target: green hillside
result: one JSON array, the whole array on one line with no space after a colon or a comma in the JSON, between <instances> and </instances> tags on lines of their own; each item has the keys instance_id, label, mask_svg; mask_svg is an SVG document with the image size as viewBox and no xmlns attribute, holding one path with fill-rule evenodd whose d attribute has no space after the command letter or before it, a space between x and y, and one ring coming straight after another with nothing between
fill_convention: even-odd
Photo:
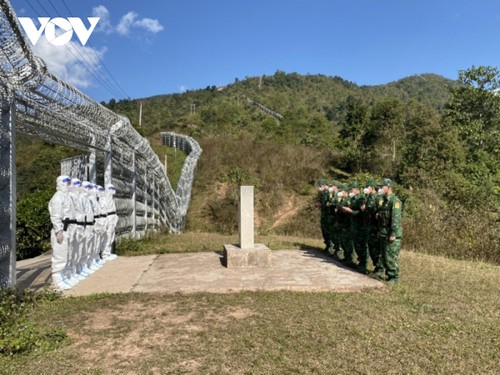
<instances>
[{"instance_id":1,"label":"green hillside","mask_svg":"<svg viewBox=\"0 0 500 375\"><path fill-rule=\"evenodd\" d=\"M257 231L261 234L273 233L312 237L320 237L319 213L315 207L316 180L321 177L363 182L370 178L390 177L398 182L397 192L404 201L405 248L463 258L472 258L499 262L498 208L499 204L499 167L497 139L500 119L498 98L488 91L482 109L477 106L477 98L486 91L476 87L470 93L468 81L459 75L458 83L433 74L411 76L385 85L373 86L360 86L337 77L318 75L302 75L277 71L273 76L249 77L224 87L213 86L180 94L173 94L133 100L111 101L105 105L117 112L126 115L137 129L150 140L162 161L166 152L158 143L160 131L173 131L193 136L204 150L198 166L186 230L231 233L236 231L237 186L242 183L256 185L256 211ZM255 102L282 116L281 121L257 107ZM175 181L178 177L175 160L168 172ZM138 127L139 102L143 103L142 127ZM471 74L482 77L495 68L485 71L471 70ZM18 169L20 173L33 164L28 159ZM488 117L475 116L473 112L489 112ZM470 132L481 136L469 138Z\"/></svg>"},{"instance_id":2,"label":"green hillside","mask_svg":"<svg viewBox=\"0 0 500 375\"><path fill-rule=\"evenodd\" d=\"M265 127L275 125L269 117L249 104L247 98L252 99L283 115L284 119L281 127L300 127L302 131L310 129L312 121L326 121L325 125L334 125L342 114L342 108L349 96L370 104L382 98L396 98L406 102L412 99L436 109L441 109L451 96L448 88L456 83L437 75L429 74L408 77L385 85L373 86L358 86L339 77L329 77L322 75L309 75L303 76L296 73L287 74L279 70L272 76L250 77L240 81L236 79L233 84L223 87L210 86L205 89L141 99L116 101L112 99L109 103L103 103L112 109L129 117L134 126L138 126L139 102L143 102L143 130L146 134L159 129L170 129L204 137L224 132L239 135L258 134L260 130L269 130Z\"/></svg>"}]
</instances>

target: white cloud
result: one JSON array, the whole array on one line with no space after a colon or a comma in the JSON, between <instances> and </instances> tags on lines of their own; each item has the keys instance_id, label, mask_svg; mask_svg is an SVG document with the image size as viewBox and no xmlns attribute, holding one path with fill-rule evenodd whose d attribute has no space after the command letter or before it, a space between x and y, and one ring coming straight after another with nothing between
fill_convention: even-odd
<instances>
[{"instance_id":1,"label":"white cloud","mask_svg":"<svg viewBox=\"0 0 500 375\"><path fill-rule=\"evenodd\" d=\"M158 20L154 19L146 18L144 18L134 23L134 26L141 27L148 31L153 33L157 33L163 30L164 29L162 25L160 24Z\"/></svg>"},{"instance_id":2,"label":"white cloud","mask_svg":"<svg viewBox=\"0 0 500 375\"><path fill-rule=\"evenodd\" d=\"M110 13L104 5L100 5L93 8L92 13L93 17L100 17L100 19L96 31L100 32L104 32L108 34L115 31L121 35L128 36L133 28L139 29L143 29L147 32L153 33L157 33L165 29L157 19L147 18L138 19L139 15L135 11L130 11L121 17L120 21L115 27L111 24L110 17Z\"/></svg>"},{"instance_id":3,"label":"white cloud","mask_svg":"<svg viewBox=\"0 0 500 375\"><path fill-rule=\"evenodd\" d=\"M95 30L95 31L99 32L103 32L107 34L110 34L113 30L113 28L110 21L110 14L108 10L105 6L101 5L98 6L93 8L92 11L92 16L95 17L99 17L100 19Z\"/></svg>"},{"instance_id":4,"label":"white cloud","mask_svg":"<svg viewBox=\"0 0 500 375\"><path fill-rule=\"evenodd\" d=\"M187 87L184 85L180 85L179 88L178 87L180 93L185 93L187 91Z\"/></svg>"},{"instance_id":5,"label":"white cloud","mask_svg":"<svg viewBox=\"0 0 500 375\"><path fill-rule=\"evenodd\" d=\"M134 22L138 15L134 12L133 11L129 12L123 16L122 17L119 23L116 28L117 32L122 35L128 35L132 26L133 26Z\"/></svg>"},{"instance_id":6,"label":"white cloud","mask_svg":"<svg viewBox=\"0 0 500 375\"><path fill-rule=\"evenodd\" d=\"M49 71L68 83L81 89L86 88L97 82L95 76L100 76L99 69L101 68L99 62L103 57L106 51L106 47L98 51L90 47L83 46L78 42L69 41L65 46L54 46L44 38L40 38L37 43L33 48L34 53L44 60ZM110 34L115 32L126 36L134 29L142 29L149 33L158 33L164 29L158 20L149 18L142 18L141 20L136 12L131 11L124 15L115 27L111 22L111 16L109 10L103 5L98 5L92 9L92 16L100 18L95 31ZM184 86L180 89L185 91Z\"/></svg>"},{"instance_id":7,"label":"white cloud","mask_svg":"<svg viewBox=\"0 0 500 375\"><path fill-rule=\"evenodd\" d=\"M54 46L44 38L41 38L33 49L34 53L43 59L48 67L49 71L68 83L79 88L86 88L90 86L95 79L91 73L92 71L96 71L94 75L98 75L99 63L99 58L102 58L106 50L97 51L89 47L82 46L81 44L71 41L64 46Z\"/></svg>"}]
</instances>

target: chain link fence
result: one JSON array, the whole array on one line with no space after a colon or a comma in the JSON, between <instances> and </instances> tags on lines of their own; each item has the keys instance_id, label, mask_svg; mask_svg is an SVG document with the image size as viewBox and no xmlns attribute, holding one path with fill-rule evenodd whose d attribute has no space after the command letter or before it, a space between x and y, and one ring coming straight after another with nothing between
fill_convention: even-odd
<instances>
[{"instance_id":1,"label":"chain link fence","mask_svg":"<svg viewBox=\"0 0 500 375\"><path fill-rule=\"evenodd\" d=\"M194 172L201 149L197 142L189 137L172 133L163 133L162 137L165 145L178 148L188 154L176 192L172 187L161 162L146 140L132 127L128 119L111 111L48 71L44 62L33 54L22 33L15 13L7 0L0 0L0 219L0 284L15 284L15 224L16 218L15 201L16 197L15 182L15 134L19 133L40 139L49 143L62 145L82 151L87 165L77 170L86 170L87 179L93 183L114 184L117 192L115 196L118 216L117 235L141 238L146 232L166 226L171 233L179 233L184 227L185 217L189 203Z\"/></svg>"}]
</instances>

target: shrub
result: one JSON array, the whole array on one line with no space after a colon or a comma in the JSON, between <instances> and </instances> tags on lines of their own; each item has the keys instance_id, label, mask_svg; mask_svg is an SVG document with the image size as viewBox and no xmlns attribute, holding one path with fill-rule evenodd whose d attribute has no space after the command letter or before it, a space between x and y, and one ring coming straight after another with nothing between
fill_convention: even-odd
<instances>
[{"instance_id":1,"label":"shrub","mask_svg":"<svg viewBox=\"0 0 500 375\"><path fill-rule=\"evenodd\" d=\"M37 256L50 249L50 231L52 226L48 210L48 204L54 191L46 190L32 193L20 200L17 204L16 235L17 243L16 252L17 260L20 260Z\"/></svg>"},{"instance_id":2,"label":"shrub","mask_svg":"<svg viewBox=\"0 0 500 375\"><path fill-rule=\"evenodd\" d=\"M47 328L38 326L30 321L29 316L39 304L46 302L50 302L60 298L59 294L50 290L44 290L40 292L34 292L27 290L20 291L14 288L6 288L0 288L0 323L0 355L11 355L38 350L49 350L57 347L63 343L66 339L66 334L61 328Z\"/></svg>"}]
</instances>

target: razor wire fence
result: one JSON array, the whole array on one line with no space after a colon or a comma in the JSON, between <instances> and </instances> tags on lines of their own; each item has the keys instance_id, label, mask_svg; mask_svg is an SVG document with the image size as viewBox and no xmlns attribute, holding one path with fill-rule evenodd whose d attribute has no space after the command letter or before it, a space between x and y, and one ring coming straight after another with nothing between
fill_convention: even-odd
<instances>
[{"instance_id":1,"label":"razor wire fence","mask_svg":"<svg viewBox=\"0 0 500 375\"><path fill-rule=\"evenodd\" d=\"M128 119L111 111L48 71L44 62L32 53L22 34L16 15L7 0L0 0L0 231L0 284L15 284L15 243L16 204L15 135L18 133L79 150L84 154L75 170L85 171L84 175L71 177L85 178L94 183L114 184L116 189L115 200L119 219L116 231L119 236L131 235L137 239L147 232L165 225L170 232L178 233L183 229L190 198L194 172L201 149L197 142L189 137L172 133L162 133L163 143L188 153L176 190L172 188L164 167L148 142L132 126Z\"/></svg>"}]
</instances>

